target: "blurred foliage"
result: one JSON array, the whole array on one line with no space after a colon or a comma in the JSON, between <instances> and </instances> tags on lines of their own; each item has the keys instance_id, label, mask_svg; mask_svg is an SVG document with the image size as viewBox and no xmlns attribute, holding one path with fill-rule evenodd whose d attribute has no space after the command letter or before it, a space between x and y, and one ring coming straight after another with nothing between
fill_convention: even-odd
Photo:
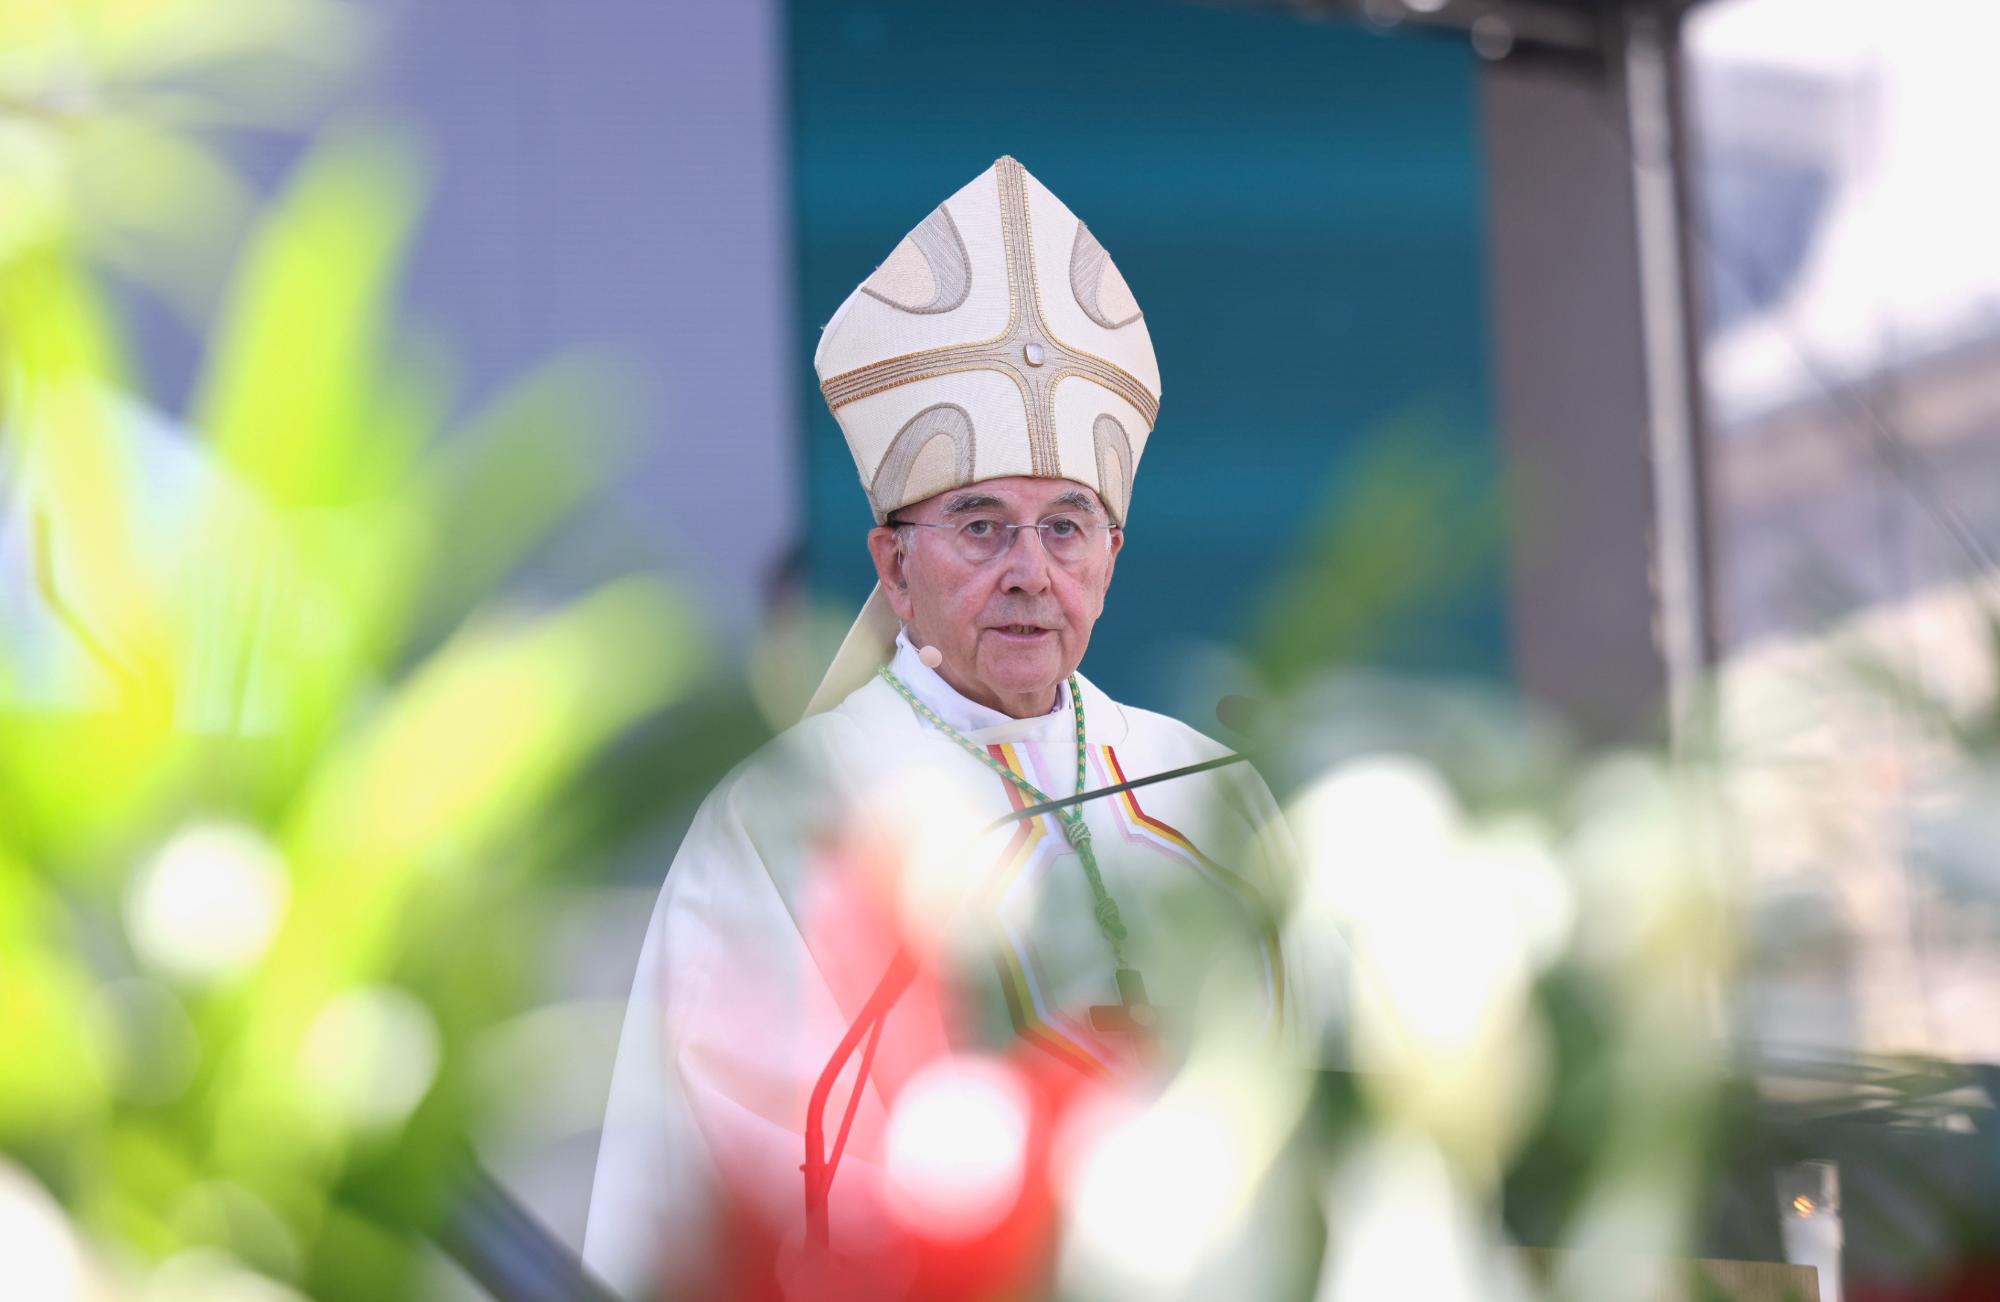
<instances>
[{"instance_id":1,"label":"blurred foliage","mask_svg":"<svg viewBox=\"0 0 2000 1302\"><path fill-rule=\"evenodd\" d=\"M369 33L352 9L322 0L29 0L0 7L0 629L0 1248L25 1296L170 1296L226 1296L253 1271L268 1295L381 1300L415 1292L422 1237L446 1214L461 1153L484 1119L520 1105L489 1065L562 1038L540 1025L487 1034L541 997L553 890L602 864L740 754L757 711L773 727L793 717L823 662L810 612L788 612L798 636L764 647L743 689L718 690L696 619L670 585L632 576L557 603L506 597L520 569L620 464L618 378L588 358L559 360L460 422L447 368L397 326L399 269L422 203L421 166L393 134L329 130L267 202L216 136L310 122ZM1344 1074L1305 1090L1241 1052L1240 1027L1223 1027L1102 1166L1109 1202L1074 1208L1054 1286L1082 1297L1139 1292L1129 1271L1157 1269L1166 1212L1242 1196L1168 1246L1194 1270L1247 1243L1284 1289L1330 1297L1650 1296L1642 1262L1717 1250L1775 1253L1769 1163L1813 1155L1826 1131L1773 1135L1717 1028L1741 966L1797 934L1742 935L1730 861L1718 848L1715 772L1640 755L1584 756L1556 726L1489 692L1344 672L1394 658L1398 630L1482 580L1503 537L1490 479L1418 412L1394 428L1269 598L1257 635L1266 767L1306 854L1286 920L1330 1002L1312 1029ZM118 325L130 282L163 296L205 335L207 360L183 429L149 402ZM1866 667L1875 687L1973 755L1990 754L2000 692L1965 711L1914 694L1905 667ZM1510 1239L1578 1249L1536 1282L1495 1254ZM1917 1199L1964 1244L1992 1240L1964 1199ZM1892 1105L1964 1083L1919 1069L1873 1086ZM1154 1159L1212 1133L1251 1137L1205 1165ZM1990 839L1983 823L1951 832L1976 896ZM1855 1140L1847 1151L1885 1171L1906 1157Z\"/></svg>"},{"instance_id":2,"label":"blurred foliage","mask_svg":"<svg viewBox=\"0 0 2000 1302\"><path fill-rule=\"evenodd\" d=\"M251 6L222 0L14 0L0 11L0 175L6 179L8 202L0 212L0 266L55 244L77 250L159 291L192 315L210 303L229 257L230 238L254 207L254 188L218 145L217 132L297 127L309 121L368 42L369 30L346 0L263 0Z\"/></svg>"},{"instance_id":3,"label":"blurred foliage","mask_svg":"<svg viewBox=\"0 0 2000 1302\"><path fill-rule=\"evenodd\" d=\"M500 1102L471 1068L482 1033L541 995L550 886L601 864L632 820L564 818L576 789L636 728L691 692L707 663L698 624L677 592L650 577L621 578L565 602L505 600L503 585L618 464L616 377L584 359L553 363L451 431L447 375L396 326L399 269L421 202L420 167L395 136L350 128L324 132L268 204L226 160L214 131L297 125L366 36L353 11L316 0L105 0L0 7L0 557L0 1027L0 1150L54 1194L85 1238L110 1296L177 1279L197 1296L220 1295L245 1271L318 1298L409 1296L420 1234L438 1225L467 1139ZM204 326L208 359L183 431L155 410L130 364L106 271L164 293ZM40 1298L82 1288L29 1251L19 1285Z\"/></svg>"},{"instance_id":4,"label":"blurred foliage","mask_svg":"<svg viewBox=\"0 0 2000 1302\"><path fill-rule=\"evenodd\" d=\"M1465 437L1434 412L1419 408L1400 416L1363 440L1359 463L1339 478L1340 490L1326 501L1295 555L1266 590L1252 640L1262 681L1273 691L1291 692L1331 670L1361 664L1433 671L1507 662L1507 652L1466 648L1464 665L1409 664L1409 651L1424 648L1432 655L1458 641L1448 624L1466 624L1471 601L1498 588L1506 535L1493 468L1473 453L1480 441Z\"/></svg>"}]
</instances>

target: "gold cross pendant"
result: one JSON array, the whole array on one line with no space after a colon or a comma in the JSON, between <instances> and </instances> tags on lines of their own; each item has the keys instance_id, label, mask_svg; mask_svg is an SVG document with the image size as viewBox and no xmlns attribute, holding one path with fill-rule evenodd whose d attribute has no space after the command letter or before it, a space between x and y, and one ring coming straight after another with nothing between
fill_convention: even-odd
<instances>
[{"instance_id":1,"label":"gold cross pendant","mask_svg":"<svg viewBox=\"0 0 2000 1302\"><path fill-rule=\"evenodd\" d=\"M1120 968L1115 973L1120 1000L1119 1004L1093 1006L1088 1009L1091 1028L1096 1032L1109 1034L1144 1035L1156 1031L1160 1024L1162 1010L1149 1002L1141 974L1136 969Z\"/></svg>"}]
</instances>

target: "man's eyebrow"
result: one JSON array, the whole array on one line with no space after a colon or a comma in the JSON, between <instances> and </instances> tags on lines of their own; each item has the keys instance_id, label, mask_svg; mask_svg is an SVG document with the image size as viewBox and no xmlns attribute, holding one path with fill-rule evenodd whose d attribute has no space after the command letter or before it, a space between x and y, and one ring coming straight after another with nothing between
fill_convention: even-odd
<instances>
[{"instance_id":1,"label":"man's eyebrow","mask_svg":"<svg viewBox=\"0 0 2000 1302\"><path fill-rule=\"evenodd\" d=\"M948 500L942 509L942 513L948 516L997 507L1002 505L1000 499L990 494L966 493L957 495Z\"/></svg>"},{"instance_id":2,"label":"man's eyebrow","mask_svg":"<svg viewBox=\"0 0 2000 1302\"><path fill-rule=\"evenodd\" d=\"M1083 510L1094 515L1099 510L1089 495L1081 490L1069 490L1051 500L1050 507L1071 507Z\"/></svg>"}]
</instances>

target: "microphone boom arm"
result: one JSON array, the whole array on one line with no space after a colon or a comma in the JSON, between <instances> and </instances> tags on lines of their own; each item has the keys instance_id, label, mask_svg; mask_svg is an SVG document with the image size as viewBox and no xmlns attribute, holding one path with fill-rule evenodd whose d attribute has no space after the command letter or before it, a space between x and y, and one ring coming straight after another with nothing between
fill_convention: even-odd
<instances>
[{"instance_id":1,"label":"microphone boom arm","mask_svg":"<svg viewBox=\"0 0 2000 1302\"><path fill-rule=\"evenodd\" d=\"M1065 798L1053 799L1012 811L993 822L986 830L990 832L1001 829L1011 822L1022 821L1069 806L1153 784L1214 770L1250 760L1253 754L1240 752L1195 764L1144 776L1109 786L1079 793Z\"/></svg>"}]
</instances>

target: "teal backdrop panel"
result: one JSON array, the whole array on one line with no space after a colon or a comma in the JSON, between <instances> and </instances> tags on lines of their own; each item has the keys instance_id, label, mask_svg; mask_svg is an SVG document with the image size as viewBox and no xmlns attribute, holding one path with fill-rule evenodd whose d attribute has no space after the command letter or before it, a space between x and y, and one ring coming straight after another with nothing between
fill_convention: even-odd
<instances>
[{"instance_id":1,"label":"teal backdrop panel","mask_svg":"<svg viewBox=\"0 0 2000 1302\"><path fill-rule=\"evenodd\" d=\"M1473 486L1476 503L1416 500L1410 510L1335 555L1359 588L1454 575L1342 654L1403 669L1506 676L1503 547L1473 518L1497 500L1499 466L1490 411L1476 59L1456 42L1269 13L1150 0L1016 0L996 5L917 0L795 0L788 8L802 359L810 359L820 326L917 221L1001 154L1013 154L1088 223L1119 265L1145 312L1163 374L1163 409L1136 479L1126 550L1083 669L1113 694L1165 709L1192 640L1246 646L1266 628L1275 584L1306 604L1339 604L1347 576L1337 569L1306 585L1284 577L1328 531L1361 518L1351 495L1386 451ZM805 573L816 596L857 605L873 580L862 539L871 521L851 458L803 360Z\"/></svg>"}]
</instances>

